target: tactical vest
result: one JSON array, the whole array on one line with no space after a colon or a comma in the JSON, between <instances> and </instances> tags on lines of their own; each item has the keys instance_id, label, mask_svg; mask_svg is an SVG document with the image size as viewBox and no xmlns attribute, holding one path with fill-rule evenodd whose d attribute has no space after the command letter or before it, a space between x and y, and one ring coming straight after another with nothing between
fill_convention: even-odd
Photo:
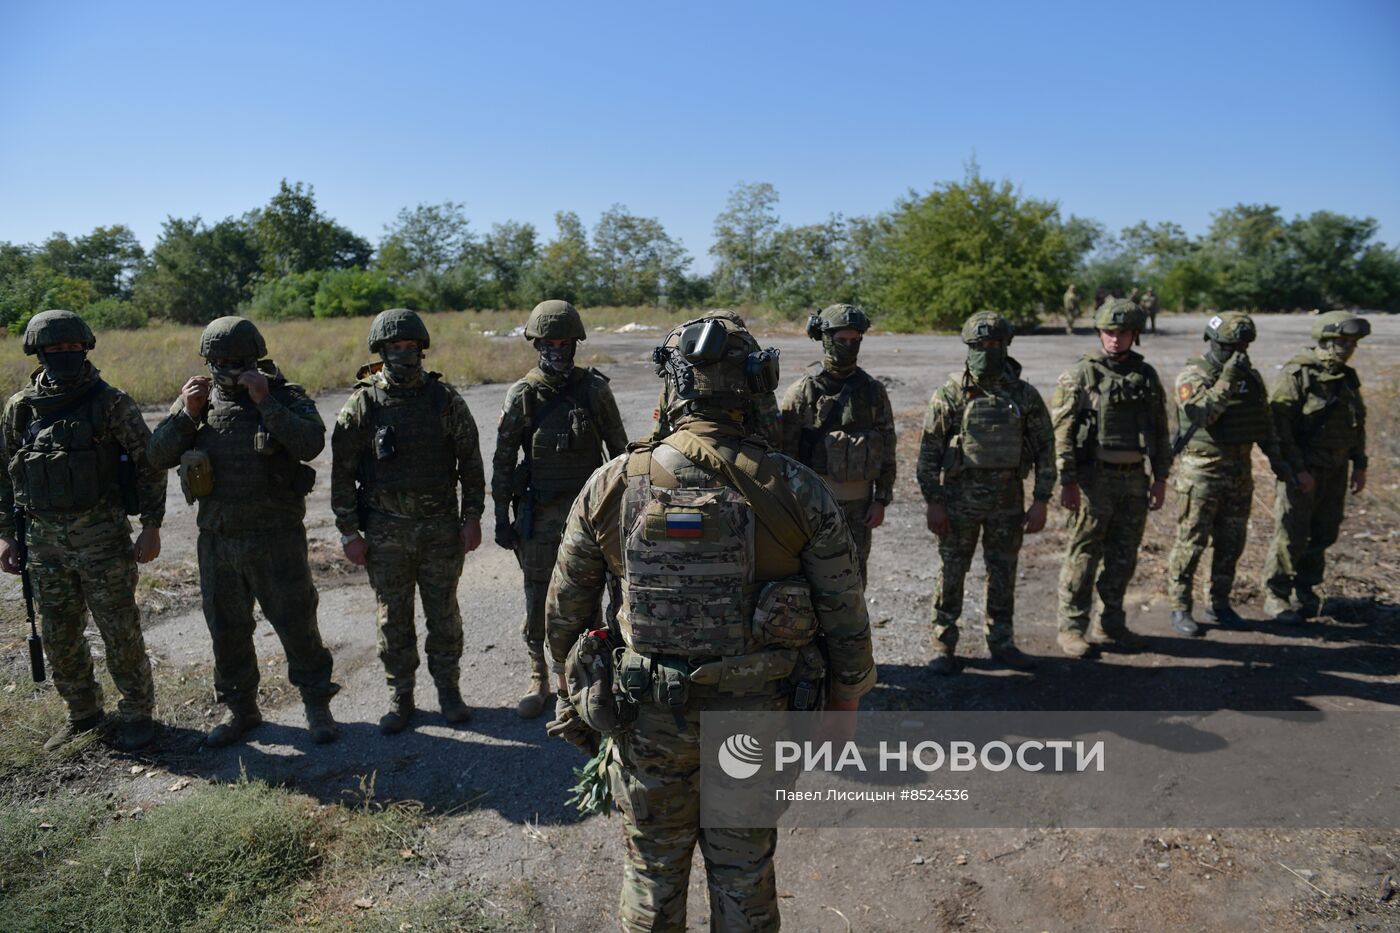
<instances>
[{"instance_id":1,"label":"tactical vest","mask_svg":"<svg viewBox=\"0 0 1400 933\"><path fill-rule=\"evenodd\" d=\"M1365 417L1358 378L1354 370L1347 366L1340 374L1332 375L1312 356L1299 358L1303 386L1302 404L1303 432L1301 442L1308 448L1338 450L1348 450L1363 441Z\"/></svg>"},{"instance_id":2,"label":"tactical vest","mask_svg":"<svg viewBox=\"0 0 1400 933\"><path fill-rule=\"evenodd\" d=\"M595 373L590 369L581 369L572 374L562 387L549 386L536 372L526 377L525 398L525 413L532 430L525 442L529 447L531 486L540 502L548 502L576 495L590 476L604 462L601 434L590 406L588 381Z\"/></svg>"},{"instance_id":3,"label":"tactical vest","mask_svg":"<svg viewBox=\"0 0 1400 933\"><path fill-rule=\"evenodd\" d=\"M980 392L976 397L967 399L963 409L959 441L963 456L963 465L968 468L990 470L1014 469L1020 466L1022 461L1024 419L1019 407L1009 398Z\"/></svg>"},{"instance_id":4,"label":"tactical vest","mask_svg":"<svg viewBox=\"0 0 1400 933\"><path fill-rule=\"evenodd\" d=\"M874 428L878 399L875 380L858 368L835 393L826 394L824 383L817 377L812 377L811 386L817 393L812 401L816 424L802 428L799 440L799 459L818 473L842 483L868 483L878 478L885 458L884 437Z\"/></svg>"},{"instance_id":5,"label":"tactical vest","mask_svg":"<svg viewBox=\"0 0 1400 933\"><path fill-rule=\"evenodd\" d=\"M370 404L371 448L360 460L366 467L365 485L371 490L402 491L442 491L448 499L453 497L456 485L457 456L453 440L443 428L443 415L449 401L449 390L438 379L436 374L431 374L423 385L410 389L387 390L376 386L369 387L365 393ZM387 445L376 442L377 435L386 431L390 433L392 454L383 459L378 458L378 451Z\"/></svg>"},{"instance_id":6,"label":"tactical vest","mask_svg":"<svg viewBox=\"0 0 1400 933\"><path fill-rule=\"evenodd\" d=\"M299 498L285 482L273 480L273 468L294 466L289 455L275 440L269 439L276 449L269 454L255 451L254 437L264 425L257 407L245 394L229 400L216 391L209 398L205 423L196 434L194 448L206 452L210 458L213 477L213 491L203 501L215 501L233 506L272 500L294 501Z\"/></svg>"},{"instance_id":7,"label":"tactical vest","mask_svg":"<svg viewBox=\"0 0 1400 933\"><path fill-rule=\"evenodd\" d=\"M8 463L16 504L35 513L84 511L116 495L118 461L122 454L121 447L106 429L105 418L110 387L104 381L96 380L93 386L66 409L43 417L34 407L31 389L19 403L24 406L19 422L22 443Z\"/></svg>"},{"instance_id":8,"label":"tactical vest","mask_svg":"<svg viewBox=\"0 0 1400 933\"><path fill-rule=\"evenodd\" d=\"M1224 410L1214 422L1198 431L1187 446L1187 450L1261 443L1267 440L1271 415L1264 383L1257 373L1251 370L1240 383L1230 386ZM1204 357L1189 363L1204 372L1212 383L1218 378L1222 367Z\"/></svg>"},{"instance_id":9,"label":"tactical vest","mask_svg":"<svg viewBox=\"0 0 1400 933\"><path fill-rule=\"evenodd\" d=\"M1093 379L1089 391L1097 424L1097 444L1102 450L1145 451L1150 437L1151 391L1145 372L1140 366L1127 373L1118 372L1102 361L1091 360L1090 370Z\"/></svg>"}]
</instances>

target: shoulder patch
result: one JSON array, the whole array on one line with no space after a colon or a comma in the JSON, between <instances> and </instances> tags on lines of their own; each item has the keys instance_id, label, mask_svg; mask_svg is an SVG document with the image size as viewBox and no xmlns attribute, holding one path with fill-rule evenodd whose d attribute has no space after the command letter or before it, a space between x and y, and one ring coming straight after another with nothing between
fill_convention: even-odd
<instances>
[{"instance_id":1,"label":"shoulder patch","mask_svg":"<svg viewBox=\"0 0 1400 933\"><path fill-rule=\"evenodd\" d=\"M1179 400L1183 403L1189 399L1192 393L1192 386L1187 382L1182 382L1178 387L1178 394Z\"/></svg>"}]
</instances>

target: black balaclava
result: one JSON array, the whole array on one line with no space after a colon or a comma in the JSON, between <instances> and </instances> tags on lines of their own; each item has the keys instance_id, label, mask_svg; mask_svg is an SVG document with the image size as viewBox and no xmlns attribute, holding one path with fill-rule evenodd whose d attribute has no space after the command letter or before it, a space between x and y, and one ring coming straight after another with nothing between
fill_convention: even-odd
<instances>
[{"instance_id":1,"label":"black balaclava","mask_svg":"<svg viewBox=\"0 0 1400 933\"><path fill-rule=\"evenodd\" d=\"M577 341L571 340L563 345L552 345L547 343L542 339L536 339L535 347L539 352L539 366L544 372L555 375L567 375L573 368L577 345Z\"/></svg>"},{"instance_id":2,"label":"black balaclava","mask_svg":"<svg viewBox=\"0 0 1400 933\"><path fill-rule=\"evenodd\" d=\"M86 370L87 350L70 350L68 351L41 351L38 356L49 380L56 385L69 385L79 380Z\"/></svg>"}]
</instances>

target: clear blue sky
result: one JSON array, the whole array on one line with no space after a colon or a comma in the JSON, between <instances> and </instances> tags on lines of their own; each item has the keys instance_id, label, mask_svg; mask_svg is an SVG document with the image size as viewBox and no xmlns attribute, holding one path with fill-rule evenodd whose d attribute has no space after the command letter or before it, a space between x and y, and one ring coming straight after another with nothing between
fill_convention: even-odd
<instances>
[{"instance_id":1,"label":"clear blue sky","mask_svg":"<svg viewBox=\"0 0 1400 933\"><path fill-rule=\"evenodd\" d=\"M1175 220L1200 233L1214 210L1240 201L1277 203L1289 216L1322 208L1379 218L1387 242L1400 240L1400 16L1396 2L1022 3L353 3L107 3L0 0L0 240L36 242L55 230L82 234L98 224L128 223L149 247L166 215L220 218L264 204L283 177L312 183L324 211L374 242L402 205L463 200L478 232L505 218L533 222L550 237L554 210L575 209L589 226L613 202L661 219L706 268L712 221L736 181L769 181L778 188L785 222L882 211L908 190L959 177L974 154L983 171L1116 229L1139 220Z\"/></svg>"}]
</instances>

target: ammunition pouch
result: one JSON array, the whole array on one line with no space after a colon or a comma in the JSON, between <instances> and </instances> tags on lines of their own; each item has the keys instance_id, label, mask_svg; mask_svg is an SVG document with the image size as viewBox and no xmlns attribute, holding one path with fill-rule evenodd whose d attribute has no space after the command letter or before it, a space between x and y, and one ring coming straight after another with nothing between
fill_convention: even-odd
<instances>
[{"instance_id":1,"label":"ammunition pouch","mask_svg":"<svg viewBox=\"0 0 1400 933\"><path fill-rule=\"evenodd\" d=\"M797 649L797 657L789 678L791 689L790 709L797 711L810 711L824 708L827 695L827 664L825 655L819 643L813 640Z\"/></svg>"},{"instance_id":2,"label":"ammunition pouch","mask_svg":"<svg viewBox=\"0 0 1400 933\"><path fill-rule=\"evenodd\" d=\"M193 504L196 500L213 494L214 484L212 462L206 451L195 449L184 451L181 456L177 472L182 491L188 504Z\"/></svg>"},{"instance_id":3,"label":"ammunition pouch","mask_svg":"<svg viewBox=\"0 0 1400 933\"><path fill-rule=\"evenodd\" d=\"M826 473L838 482L872 482L879 477L885 459L884 436L874 431L848 433L841 430L835 430L825 435L822 442L826 461Z\"/></svg>"},{"instance_id":4,"label":"ammunition pouch","mask_svg":"<svg viewBox=\"0 0 1400 933\"><path fill-rule=\"evenodd\" d=\"M569 699L587 726L602 735L608 736L620 734L637 718L637 704L624 689L625 681L629 676L635 683L636 675L620 657L630 653L624 648L614 644L612 635L605 629L587 631L574 645L565 661L565 675Z\"/></svg>"},{"instance_id":5,"label":"ammunition pouch","mask_svg":"<svg viewBox=\"0 0 1400 933\"><path fill-rule=\"evenodd\" d=\"M799 649L785 648L726 658L693 666L689 674L690 683L723 694L739 696L782 693L779 685L790 677L797 663Z\"/></svg>"}]
</instances>

